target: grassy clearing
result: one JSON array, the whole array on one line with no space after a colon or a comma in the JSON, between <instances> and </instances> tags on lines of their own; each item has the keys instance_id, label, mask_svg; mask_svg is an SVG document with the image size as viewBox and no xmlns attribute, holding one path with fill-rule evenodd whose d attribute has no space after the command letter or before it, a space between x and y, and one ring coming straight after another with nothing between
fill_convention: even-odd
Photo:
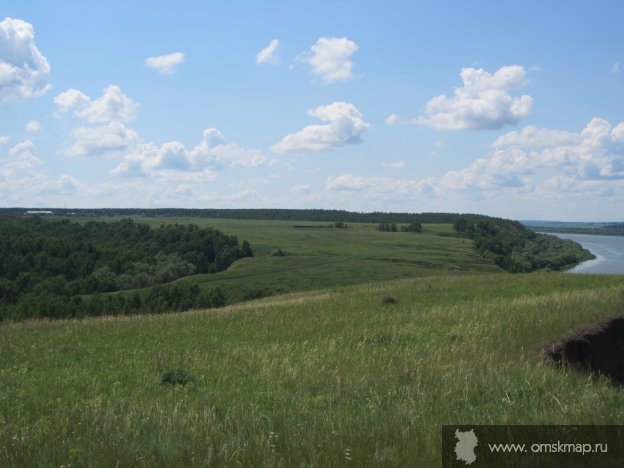
<instances>
[{"instance_id":1,"label":"grassy clearing","mask_svg":"<svg viewBox=\"0 0 624 468\"><path fill-rule=\"evenodd\" d=\"M444 424L564 424L619 424L624 416L624 394L606 381L573 372L561 372L539 363L539 350L550 342L599 319L624 311L624 278L620 276L590 276L547 273L524 275L431 276L279 296L215 310L142 317L112 317L80 321L28 322L0 325L0 465L186 466L191 465L297 466L440 465L440 426ZM160 385L164 372L181 368L193 378L185 387Z\"/></svg>"}]
</instances>

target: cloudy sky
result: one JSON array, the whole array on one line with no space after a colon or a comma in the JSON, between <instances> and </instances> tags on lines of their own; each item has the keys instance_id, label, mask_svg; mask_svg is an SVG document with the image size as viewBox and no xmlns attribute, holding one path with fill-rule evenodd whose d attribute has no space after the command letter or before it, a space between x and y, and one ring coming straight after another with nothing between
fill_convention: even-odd
<instances>
[{"instance_id":1,"label":"cloudy sky","mask_svg":"<svg viewBox=\"0 0 624 468\"><path fill-rule=\"evenodd\" d=\"M34 1L4 0L0 9L0 207L249 207L330 208L354 210L473 212L519 219L624 220L624 3L620 1L364 1L268 2L218 1Z\"/></svg>"}]
</instances>

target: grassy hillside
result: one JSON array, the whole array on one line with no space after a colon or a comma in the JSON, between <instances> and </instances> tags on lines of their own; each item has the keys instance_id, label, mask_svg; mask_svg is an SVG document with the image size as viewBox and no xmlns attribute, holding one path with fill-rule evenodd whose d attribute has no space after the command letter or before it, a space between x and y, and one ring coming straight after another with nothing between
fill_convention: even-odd
<instances>
[{"instance_id":1,"label":"grassy hillside","mask_svg":"<svg viewBox=\"0 0 624 468\"><path fill-rule=\"evenodd\" d=\"M131 465L154 466L348 466L440 466L440 425L444 424L565 424L620 424L624 416L624 394L606 381L574 372L563 372L539 363L540 348L576 329L624 309L624 278L620 276L594 276L541 273L524 275L483 275L431 276L279 296L215 310L141 317L112 317L80 321L30 322L0 324L0 466L126 466ZM160 385L164 372L182 368L192 379L184 386Z\"/></svg>"}]
</instances>

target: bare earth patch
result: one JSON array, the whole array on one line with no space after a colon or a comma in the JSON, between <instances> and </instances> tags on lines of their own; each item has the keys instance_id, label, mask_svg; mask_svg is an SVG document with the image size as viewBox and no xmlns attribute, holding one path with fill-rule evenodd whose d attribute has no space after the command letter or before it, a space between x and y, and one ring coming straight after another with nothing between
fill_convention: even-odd
<instances>
[{"instance_id":1,"label":"bare earth patch","mask_svg":"<svg viewBox=\"0 0 624 468\"><path fill-rule=\"evenodd\" d=\"M542 352L542 356L545 361L560 366L569 366L578 368L585 371L605 375L618 385L624 385L624 316L616 316L599 323L576 334L562 341L545 348Z\"/></svg>"}]
</instances>

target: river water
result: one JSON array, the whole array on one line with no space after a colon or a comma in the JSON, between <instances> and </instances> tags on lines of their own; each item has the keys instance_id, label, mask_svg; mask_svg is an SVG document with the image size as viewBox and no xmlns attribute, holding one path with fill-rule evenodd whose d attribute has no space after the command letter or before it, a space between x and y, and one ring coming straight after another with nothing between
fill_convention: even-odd
<instances>
[{"instance_id":1,"label":"river water","mask_svg":"<svg viewBox=\"0 0 624 468\"><path fill-rule=\"evenodd\" d=\"M609 236L580 234L562 233L548 233L559 237L563 239L570 239L580 244L585 248L592 252L597 258L584 262L566 272L573 273L612 274L624 274L624 236Z\"/></svg>"}]
</instances>

